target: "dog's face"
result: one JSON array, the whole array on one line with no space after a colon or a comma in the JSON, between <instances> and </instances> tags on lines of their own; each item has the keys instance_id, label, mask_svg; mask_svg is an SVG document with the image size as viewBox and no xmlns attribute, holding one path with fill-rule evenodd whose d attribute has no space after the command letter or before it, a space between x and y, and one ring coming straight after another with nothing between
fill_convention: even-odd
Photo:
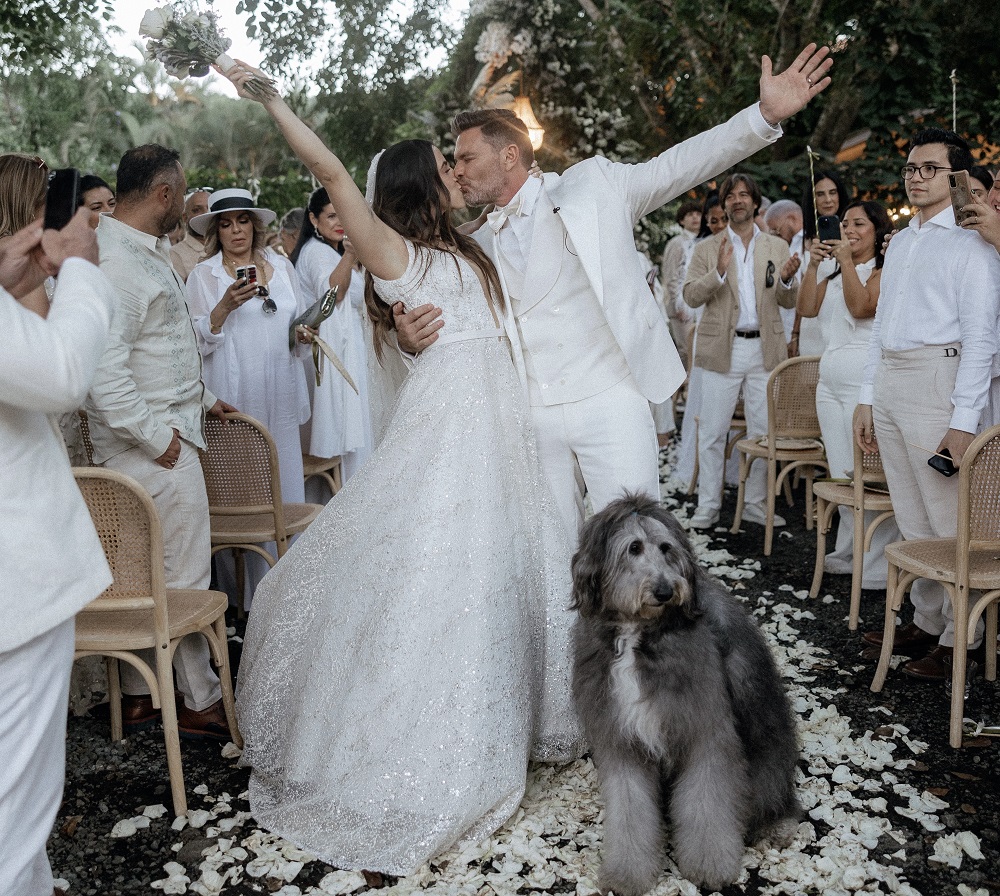
<instances>
[{"instance_id":1,"label":"dog's face","mask_svg":"<svg viewBox=\"0 0 1000 896\"><path fill-rule=\"evenodd\" d=\"M586 617L598 615L614 621L640 621L657 619L669 608L678 609L688 616L693 614L695 559L683 530L670 513L647 497L628 495L609 506L589 520L581 533L580 547L573 559L573 607Z\"/></svg>"}]
</instances>

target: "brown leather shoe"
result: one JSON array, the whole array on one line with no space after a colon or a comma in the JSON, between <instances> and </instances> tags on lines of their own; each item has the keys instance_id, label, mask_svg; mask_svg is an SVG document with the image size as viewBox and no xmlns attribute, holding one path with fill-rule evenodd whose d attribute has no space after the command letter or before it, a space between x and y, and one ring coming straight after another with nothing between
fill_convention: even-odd
<instances>
[{"instance_id":1,"label":"brown leather shoe","mask_svg":"<svg viewBox=\"0 0 1000 896\"><path fill-rule=\"evenodd\" d=\"M939 636L930 634L921 629L914 623L910 623L904 626L898 627L893 638L893 654L905 656L920 656L928 649L937 644ZM869 631L862 635L862 643L867 647L873 647L880 650L883 643L883 630Z\"/></svg>"},{"instance_id":2,"label":"brown leather shoe","mask_svg":"<svg viewBox=\"0 0 1000 896\"><path fill-rule=\"evenodd\" d=\"M196 711L187 708L181 700L177 708L179 733L182 738L194 740L209 739L229 742L232 738L221 699L204 710Z\"/></svg>"},{"instance_id":3,"label":"brown leather shoe","mask_svg":"<svg viewBox=\"0 0 1000 896\"><path fill-rule=\"evenodd\" d=\"M153 707L151 695L122 695L122 723L125 730L134 731L149 727L155 722L159 720L161 715L160 710Z\"/></svg>"},{"instance_id":4,"label":"brown leather shoe","mask_svg":"<svg viewBox=\"0 0 1000 896\"><path fill-rule=\"evenodd\" d=\"M953 648L949 646L937 645L922 659L912 660L902 665L901 670L910 677L922 681L943 681L952 677L952 666ZM985 656L985 646L981 645L976 648L967 650L967 662L983 663Z\"/></svg>"}]
</instances>

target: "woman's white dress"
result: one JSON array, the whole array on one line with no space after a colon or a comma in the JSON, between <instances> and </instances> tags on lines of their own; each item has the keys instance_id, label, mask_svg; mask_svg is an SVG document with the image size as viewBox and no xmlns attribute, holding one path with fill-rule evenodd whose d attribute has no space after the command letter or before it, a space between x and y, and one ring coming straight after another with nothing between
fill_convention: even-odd
<instances>
[{"instance_id":1,"label":"woman's white dress","mask_svg":"<svg viewBox=\"0 0 1000 896\"><path fill-rule=\"evenodd\" d=\"M372 426L369 412L367 351L362 316L365 312L363 274L354 271L346 296L336 306L333 313L320 327L320 335L338 355L358 388L358 393L325 361L321 382L313 391L313 409L307 453L319 457L342 457L342 476L345 481L368 459L372 446ZM296 273L311 304L329 291L329 277L343 256L327 244L315 238L303 245L296 263ZM312 377L313 366L310 361L308 368Z\"/></svg>"},{"instance_id":2,"label":"woman's white dress","mask_svg":"<svg viewBox=\"0 0 1000 896\"><path fill-rule=\"evenodd\" d=\"M189 276L186 286L187 298L203 363L203 378L206 385L216 396L263 423L276 443L281 477L282 498L286 502L302 502L304 498L302 457L299 428L309 417L309 403L301 349L289 351L288 331L291 321L305 310L305 298L300 296L295 272L288 260L269 249L264 253L274 270L267 288L278 309L274 314L265 314L262 309L263 299L255 297L231 313L218 335L211 332L210 314L234 280L223 268L221 252L197 265Z\"/></svg>"},{"instance_id":3,"label":"woman's white dress","mask_svg":"<svg viewBox=\"0 0 1000 896\"><path fill-rule=\"evenodd\" d=\"M431 300L443 309L447 324L439 341L422 353L400 388L384 437L372 455L261 584L250 615L239 674L237 702L246 763L252 766L249 802L258 822L338 867L408 874L458 840L481 840L514 813L524 793L528 758L567 759L579 754L581 741L569 691L569 545L540 471L527 408L510 356L472 267L443 252L414 254L410 245L410 265L400 281L375 283L383 300L413 307Z\"/></svg>"},{"instance_id":4,"label":"woman's white dress","mask_svg":"<svg viewBox=\"0 0 1000 896\"><path fill-rule=\"evenodd\" d=\"M843 290L843 274L828 281L821 309L828 324L826 349L821 356L816 398L818 416L830 470L832 478L849 478L853 469L853 414L858 402L874 319L857 319L848 311ZM888 567L883 550L887 544L902 539L894 520L886 520L875 531L870 549L864 556L862 586L867 589L885 588ZM827 557L850 565L853 555L853 510L842 506L835 550ZM875 264L873 260L856 265L856 273L863 284L873 275ZM876 513L870 510L866 515L866 526L874 519Z\"/></svg>"}]
</instances>

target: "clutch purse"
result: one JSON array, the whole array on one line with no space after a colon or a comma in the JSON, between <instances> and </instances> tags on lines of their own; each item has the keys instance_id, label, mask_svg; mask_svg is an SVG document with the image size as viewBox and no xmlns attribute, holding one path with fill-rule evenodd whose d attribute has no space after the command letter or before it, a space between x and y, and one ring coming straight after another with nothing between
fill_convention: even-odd
<instances>
[{"instance_id":1,"label":"clutch purse","mask_svg":"<svg viewBox=\"0 0 1000 896\"><path fill-rule=\"evenodd\" d=\"M326 292L324 296L318 300L304 312L289 324L289 346L290 350L294 349L296 344L296 330L298 326L304 325L313 329L318 329L322 322L329 318L334 310L340 286L335 286Z\"/></svg>"}]
</instances>

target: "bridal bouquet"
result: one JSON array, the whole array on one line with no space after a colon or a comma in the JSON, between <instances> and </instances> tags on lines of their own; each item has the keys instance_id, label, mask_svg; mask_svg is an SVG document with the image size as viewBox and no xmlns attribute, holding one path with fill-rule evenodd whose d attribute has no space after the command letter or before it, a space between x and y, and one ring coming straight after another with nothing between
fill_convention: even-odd
<instances>
[{"instance_id":1,"label":"bridal bouquet","mask_svg":"<svg viewBox=\"0 0 1000 896\"><path fill-rule=\"evenodd\" d=\"M183 12L171 4L145 11L139 27L140 34L148 38L146 49L148 57L160 61L170 75L179 78L207 76L213 63L227 71L235 63L226 53L231 44L218 25L217 15L211 10L201 13L193 11ZM257 98L262 99L274 94L274 83L271 79L255 76L246 83L245 88Z\"/></svg>"}]
</instances>

